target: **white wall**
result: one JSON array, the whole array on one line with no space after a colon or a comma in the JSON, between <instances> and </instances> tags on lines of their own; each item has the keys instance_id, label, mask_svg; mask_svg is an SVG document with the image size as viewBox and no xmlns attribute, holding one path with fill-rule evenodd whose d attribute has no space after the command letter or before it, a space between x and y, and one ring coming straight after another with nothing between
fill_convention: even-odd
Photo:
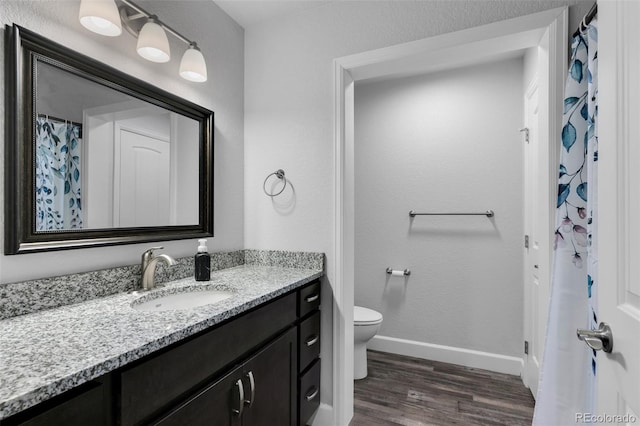
<instances>
[{"instance_id":1,"label":"white wall","mask_svg":"<svg viewBox=\"0 0 640 426\"><path fill-rule=\"evenodd\" d=\"M378 83L356 84L355 93L355 303L381 311L384 319L379 335L414 341L512 356L520 356L522 343L523 287L522 283L523 187L522 139L519 130L524 122L522 97L523 61L521 57L505 61ZM420 216L410 219L407 212L482 212L488 209L495 211L493 220L483 216ZM410 277L390 277L384 272L387 267L412 270Z\"/></svg>"},{"instance_id":2,"label":"white wall","mask_svg":"<svg viewBox=\"0 0 640 426\"><path fill-rule=\"evenodd\" d=\"M175 201L171 201L173 206L193 206L198 204L199 191L196 187L194 191L183 189L191 182L197 182L199 178L199 168L193 167L194 161L198 161L199 155L199 145L186 142L198 139L198 124L193 120L181 115L173 114L175 129L172 129L175 136L172 141L176 146L177 159L175 166L177 179L172 179L172 182L175 186ZM199 212L195 210L176 209L175 224L191 224L198 223Z\"/></svg>"},{"instance_id":3,"label":"white wall","mask_svg":"<svg viewBox=\"0 0 640 426\"><path fill-rule=\"evenodd\" d=\"M566 5L578 5L570 8L570 28L574 28L593 2L587 0L537 1L486 0L482 1L341 1L253 25L245 30L245 247L264 249L309 250L327 253L327 277L332 278L334 246L332 220L334 204L333 131L333 60L338 57L424 38ZM295 187L295 204L284 213L262 192L263 178L277 168L283 168ZM332 404L331 363L331 312L326 309L323 313L323 365L322 402ZM331 300L325 291L323 306L331 306Z\"/></svg>"},{"instance_id":4,"label":"white wall","mask_svg":"<svg viewBox=\"0 0 640 426\"><path fill-rule=\"evenodd\" d=\"M90 229L113 227L114 221L113 199L114 189L114 128L113 121L104 121L99 117L87 115L84 121L82 152L83 164L82 172L83 216L83 226Z\"/></svg>"},{"instance_id":5,"label":"white wall","mask_svg":"<svg viewBox=\"0 0 640 426\"><path fill-rule=\"evenodd\" d=\"M165 64L155 64L142 59L135 52L135 39L125 31L117 38L103 37L85 30L78 22L79 0L59 1L21 1L0 1L0 23L5 24L16 23L79 52L210 109L215 112L214 153L215 157L214 174L214 236L209 245L212 251L234 250L243 248L243 190L244 60L244 30L211 1L140 1L141 6L156 14L165 22L188 37L197 41L207 61L209 81L200 84L187 82L178 76L178 66L185 45L169 35L173 59ZM154 243L0 257L0 282L8 282L138 263L143 250ZM194 254L197 247L197 240L163 242L166 252L176 257ZM0 132L4 135L4 101L0 105ZM4 64L4 45L6 41L3 32L0 50ZM0 68L0 81L4 81L4 67ZM1 156L4 157L4 144L0 149ZM4 100L4 83L1 94Z\"/></svg>"}]
</instances>

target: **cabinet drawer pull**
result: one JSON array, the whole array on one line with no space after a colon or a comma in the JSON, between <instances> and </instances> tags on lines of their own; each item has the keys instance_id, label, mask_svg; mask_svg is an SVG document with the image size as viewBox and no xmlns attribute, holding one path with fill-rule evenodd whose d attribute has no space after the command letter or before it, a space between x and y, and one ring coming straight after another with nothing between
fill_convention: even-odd
<instances>
[{"instance_id":1,"label":"cabinet drawer pull","mask_svg":"<svg viewBox=\"0 0 640 426\"><path fill-rule=\"evenodd\" d=\"M311 303L315 301L319 298L319 296L316 292L316 294L306 297L305 300L307 303Z\"/></svg>"},{"instance_id":2,"label":"cabinet drawer pull","mask_svg":"<svg viewBox=\"0 0 640 426\"><path fill-rule=\"evenodd\" d=\"M235 384L238 389L238 397L239 402L238 409L232 409L232 413L237 415L238 416L242 416L243 411L244 407L244 391L243 384L241 379L238 379Z\"/></svg>"},{"instance_id":3,"label":"cabinet drawer pull","mask_svg":"<svg viewBox=\"0 0 640 426\"><path fill-rule=\"evenodd\" d=\"M319 391L319 389L318 388L314 386L312 389L312 391L305 396L306 400L309 401L313 400L317 395Z\"/></svg>"},{"instance_id":4,"label":"cabinet drawer pull","mask_svg":"<svg viewBox=\"0 0 640 426\"><path fill-rule=\"evenodd\" d=\"M306 339L306 344L308 347L312 346L318 342L319 338L319 336L318 335L314 335L307 340Z\"/></svg>"},{"instance_id":5,"label":"cabinet drawer pull","mask_svg":"<svg viewBox=\"0 0 640 426\"><path fill-rule=\"evenodd\" d=\"M255 393L255 382L254 377L252 371L249 371L246 376L249 380L250 388L250 399L245 399L244 402L247 406L251 406L252 402L254 401Z\"/></svg>"}]
</instances>

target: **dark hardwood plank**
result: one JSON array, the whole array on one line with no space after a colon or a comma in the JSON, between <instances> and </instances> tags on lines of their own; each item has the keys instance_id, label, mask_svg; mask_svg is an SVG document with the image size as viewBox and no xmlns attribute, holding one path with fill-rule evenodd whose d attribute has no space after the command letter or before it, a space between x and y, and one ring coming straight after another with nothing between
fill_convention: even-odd
<instances>
[{"instance_id":1,"label":"dark hardwood plank","mask_svg":"<svg viewBox=\"0 0 640 426\"><path fill-rule=\"evenodd\" d=\"M411 426L440 425L467 425L472 426L497 425L530 425L533 417L534 399L519 377L456 365L373 351L368 351L369 373L367 378L354 382L354 416L350 426L370 426L393 425Z\"/></svg>"}]
</instances>

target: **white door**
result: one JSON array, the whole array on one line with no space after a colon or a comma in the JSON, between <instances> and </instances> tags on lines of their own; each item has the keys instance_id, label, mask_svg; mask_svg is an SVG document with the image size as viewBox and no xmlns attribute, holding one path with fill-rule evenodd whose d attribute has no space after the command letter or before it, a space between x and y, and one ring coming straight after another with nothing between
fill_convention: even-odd
<instances>
[{"instance_id":1,"label":"white door","mask_svg":"<svg viewBox=\"0 0 640 426\"><path fill-rule=\"evenodd\" d=\"M640 1L599 1L599 10L599 121L599 182L598 189L599 229L598 320L610 324L613 337L613 351L609 354L598 352L598 416L615 424L640 424L640 327L640 34L636 28L640 19Z\"/></svg>"},{"instance_id":2,"label":"white door","mask_svg":"<svg viewBox=\"0 0 640 426\"><path fill-rule=\"evenodd\" d=\"M548 200L540 178L549 166L540 163L539 98L538 82L536 78L531 84L525 95L525 127L523 131L524 148L525 218L525 253L524 266L525 274L524 329L525 347L523 381L530 389L535 398L537 392L538 380L545 338L545 330L548 306L548 300L549 278L541 274L540 262L546 258L540 254L544 243L541 239L541 230L545 230L542 220L547 213Z\"/></svg>"},{"instance_id":3,"label":"white door","mask_svg":"<svg viewBox=\"0 0 640 426\"><path fill-rule=\"evenodd\" d=\"M114 199L114 209L117 213L118 226L123 227L148 226L166 226L170 224L170 143L166 140L123 128L119 128L119 149L120 169L118 174L119 184L119 194Z\"/></svg>"}]
</instances>

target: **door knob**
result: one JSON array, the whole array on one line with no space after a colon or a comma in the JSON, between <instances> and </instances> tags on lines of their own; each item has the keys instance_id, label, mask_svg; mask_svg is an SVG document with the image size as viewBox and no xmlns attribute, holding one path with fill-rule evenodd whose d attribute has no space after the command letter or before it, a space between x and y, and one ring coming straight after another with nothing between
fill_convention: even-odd
<instances>
[{"instance_id":1,"label":"door knob","mask_svg":"<svg viewBox=\"0 0 640 426\"><path fill-rule=\"evenodd\" d=\"M613 338L611 329L608 324L601 322L599 325L598 329L594 330L577 329L577 335L578 339L583 341L590 347L595 350L602 350L607 353L611 353L613 346Z\"/></svg>"}]
</instances>

